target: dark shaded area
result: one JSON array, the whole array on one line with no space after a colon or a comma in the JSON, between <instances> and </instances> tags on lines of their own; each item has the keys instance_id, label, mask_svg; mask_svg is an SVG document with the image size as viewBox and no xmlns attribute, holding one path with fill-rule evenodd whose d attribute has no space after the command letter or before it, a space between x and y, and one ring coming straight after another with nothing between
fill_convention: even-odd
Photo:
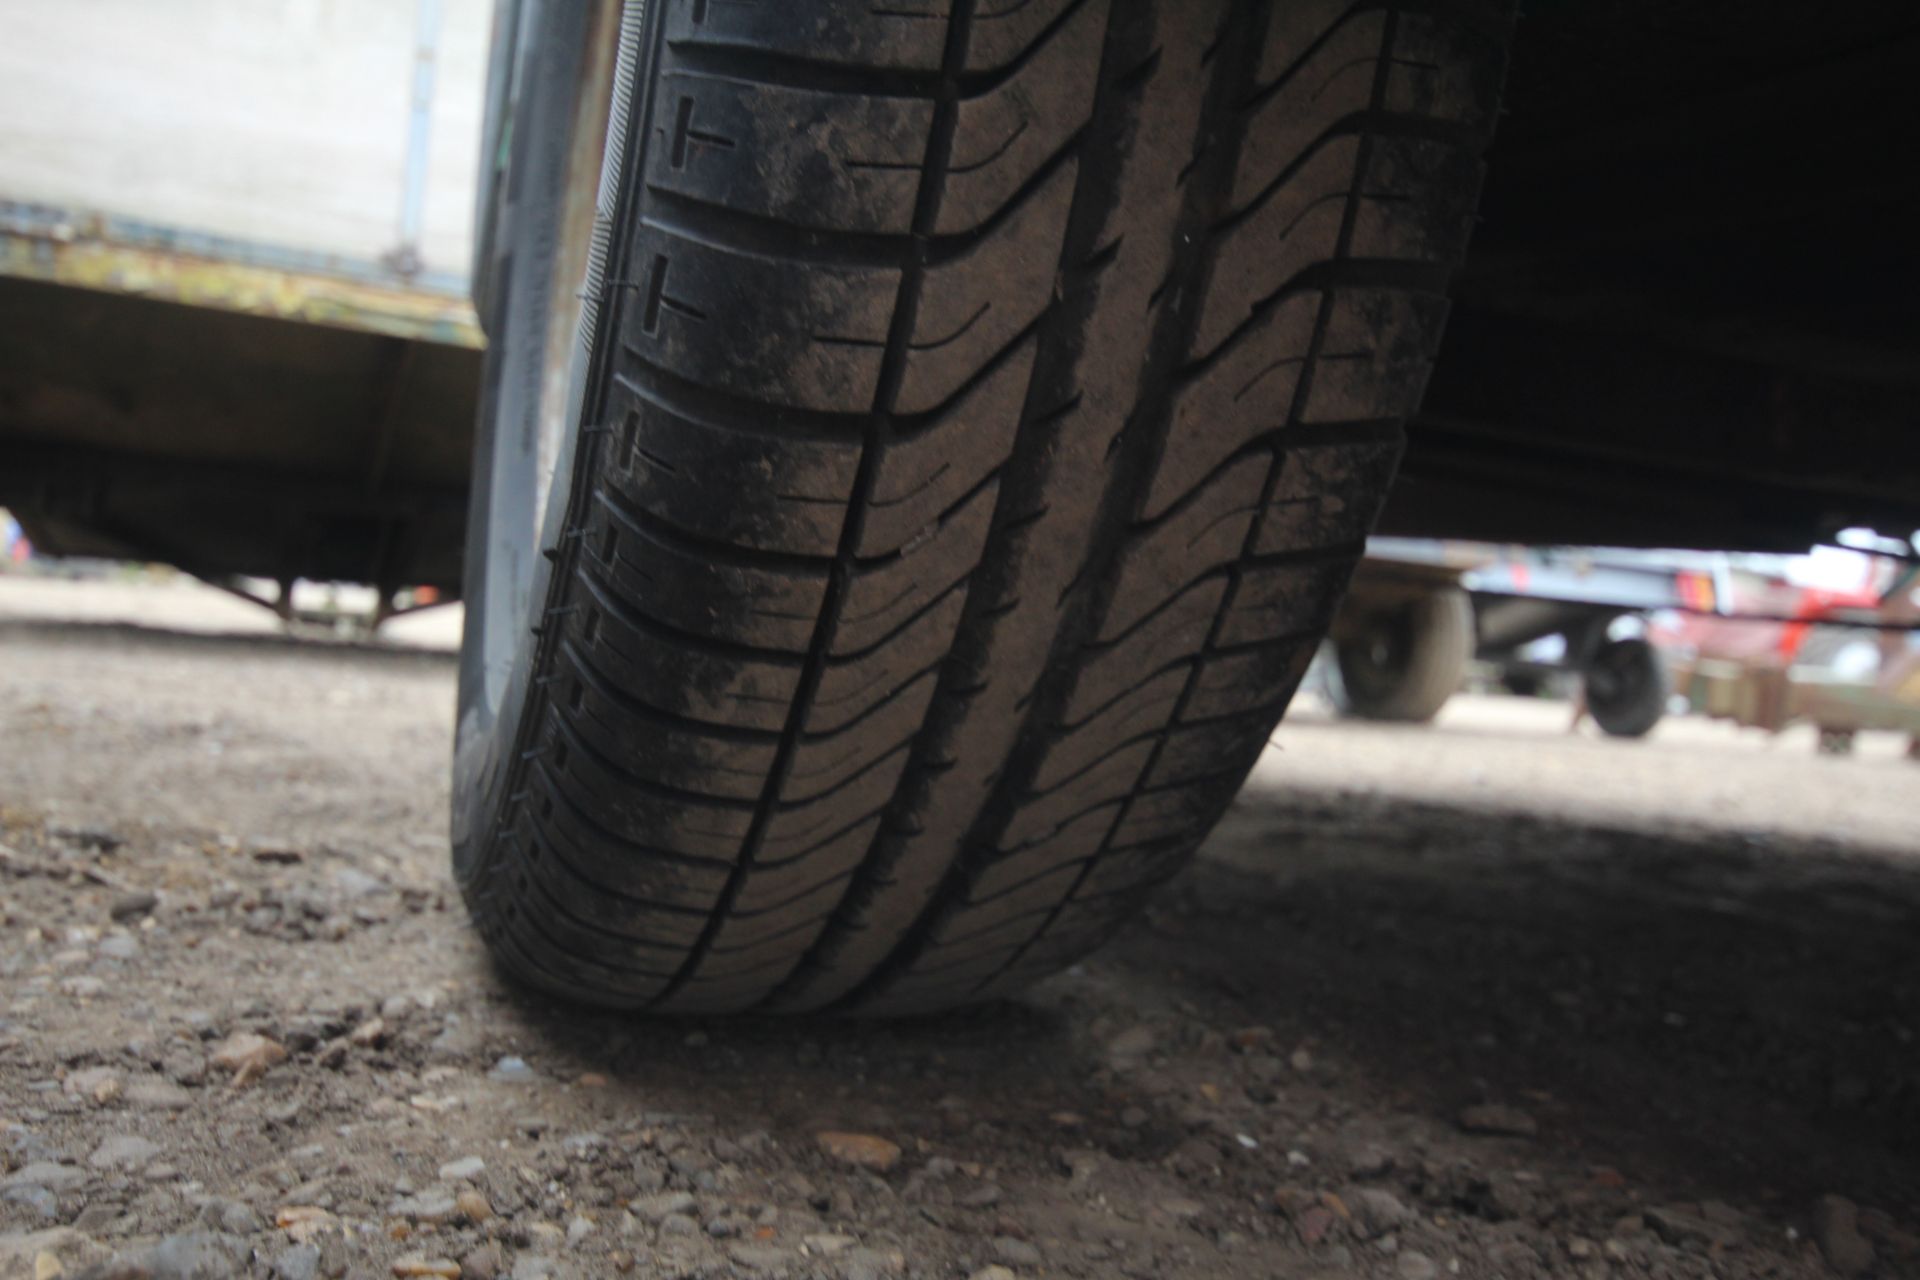
<instances>
[{"instance_id":1,"label":"dark shaded area","mask_svg":"<svg viewBox=\"0 0 1920 1280\"><path fill-rule=\"evenodd\" d=\"M1129 966L1190 963L1258 1020L1342 1045L1385 1091L1415 1097L1442 1115L1481 1096L1535 1099L1545 1140L1687 1193L1801 1203L1833 1191L1892 1208L1920 1204L1920 862L1914 851L1872 851L1713 831L1663 833L1375 798L1284 792L1244 795L1214 843L1227 862L1248 868L1271 858L1270 876L1203 859L1160 913L1175 938L1129 952Z\"/></svg>"}]
</instances>

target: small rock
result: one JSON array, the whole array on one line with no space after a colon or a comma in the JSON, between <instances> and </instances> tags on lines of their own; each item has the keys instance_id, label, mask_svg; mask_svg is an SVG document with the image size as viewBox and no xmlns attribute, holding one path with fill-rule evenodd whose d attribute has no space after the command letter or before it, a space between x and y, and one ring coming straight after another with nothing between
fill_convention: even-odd
<instances>
[{"instance_id":1,"label":"small rock","mask_svg":"<svg viewBox=\"0 0 1920 1280\"><path fill-rule=\"evenodd\" d=\"M400 1197L391 1204L388 1211L393 1216L404 1217L416 1222L435 1224L447 1222L459 1215L460 1211L454 1197L439 1193L428 1193L421 1195Z\"/></svg>"},{"instance_id":2,"label":"small rock","mask_svg":"<svg viewBox=\"0 0 1920 1280\"><path fill-rule=\"evenodd\" d=\"M355 1047L364 1048L377 1047L387 1039L388 1027L384 1018L377 1016L359 1023L347 1036L349 1043Z\"/></svg>"},{"instance_id":3,"label":"small rock","mask_svg":"<svg viewBox=\"0 0 1920 1280\"><path fill-rule=\"evenodd\" d=\"M450 1259L424 1256L417 1254L408 1254L394 1260L389 1269L395 1277L443 1277L457 1280L461 1275L461 1265Z\"/></svg>"},{"instance_id":4,"label":"small rock","mask_svg":"<svg viewBox=\"0 0 1920 1280\"><path fill-rule=\"evenodd\" d=\"M275 1257L271 1265L270 1274L273 1280L317 1280L321 1257L320 1249L314 1244L296 1244L283 1251Z\"/></svg>"},{"instance_id":5,"label":"small rock","mask_svg":"<svg viewBox=\"0 0 1920 1280\"><path fill-rule=\"evenodd\" d=\"M1370 1237L1387 1234L1402 1227L1414 1217L1412 1211L1392 1193L1379 1188L1365 1187L1350 1190L1345 1198L1363 1235Z\"/></svg>"},{"instance_id":6,"label":"small rock","mask_svg":"<svg viewBox=\"0 0 1920 1280\"><path fill-rule=\"evenodd\" d=\"M1156 1044L1156 1037L1152 1028L1144 1024L1139 1024L1113 1037L1106 1046L1107 1055L1109 1059L1121 1062L1130 1062L1143 1058L1152 1052Z\"/></svg>"},{"instance_id":7,"label":"small rock","mask_svg":"<svg viewBox=\"0 0 1920 1280\"><path fill-rule=\"evenodd\" d=\"M1415 1251L1405 1251L1398 1255L1395 1265L1396 1274L1403 1280L1431 1280L1439 1274L1439 1267L1428 1255Z\"/></svg>"},{"instance_id":8,"label":"small rock","mask_svg":"<svg viewBox=\"0 0 1920 1280\"><path fill-rule=\"evenodd\" d=\"M191 1102L191 1097L186 1090L167 1080L159 1078L148 1078L135 1081L128 1086L124 1095L128 1104L136 1109L162 1111L173 1111L185 1109Z\"/></svg>"},{"instance_id":9,"label":"small rock","mask_svg":"<svg viewBox=\"0 0 1920 1280\"><path fill-rule=\"evenodd\" d=\"M696 1203L692 1195L684 1192L668 1192L641 1198L630 1203L630 1211L643 1221L658 1224L670 1217L693 1214Z\"/></svg>"},{"instance_id":10,"label":"small rock","mask_svg":"<svg viewBox=\"0 0 1920 1280\"><path fill-rule=\"evenodd\" d=\"M520 1057L511 1055L500 1057L488 1073L489 1078L500 1082L520 1084L533 1082L538 1078L533 1069Z\"/></svg>"},{"instance_id":11,"label":"small rock","mask_svg":"<svg viewBox=\"0 0 1920 1280\"><path fill-rule=\"evenodd\" d=\"M212 1066L232 1073L232 1084L236 1087L245 1086L260 1078L272 1067L286 1060L288 1051L278 1042L256 1033L236 1032L214 1050L209 1060Z\"/></svg>"},{"instance_id":12,"label":"small rock","mask_svg":"<svg viewBox=\"0 0 1920 1280\"><path fill-rule=\"evenodd\" d=\"M13 1204L21 1206L37 1217L47 1221L54 1221L60 1216L57 1196L45 1187L34 1185L20 1185L0 1191L0 1204Z\"/></svg>"},{"instance_id":13,"label":"small rock","mask_svg":"<svg viewBox=\"0 0 1920 1280\"><path fill-rule=\"evenodd\" d=\"M296 1242L307 1242L332 1225L334 1221L333 1215L322 1207L309 1205L291 1205L280 1208L275 1215L275 1224Z\"/></svg>"},{"instance_id":14,"label":"small rock","mask_svg":"<svg viewBox=\"0 0 1920 1280\"><path fill-rule=\"evenodd\" d=\"M472 1250L462 1256L460 1262L462 1280L496 1280L501 1270L502 1258L498 1245L488 1244Z\"/></svg>"},{"instance_id":15,"label":"small rock","mask_svg":"<svg viewBox=\"0 0 1920 1280\"><path fill-rule=\"evenodd\" d=\"M114 1135L106 1138L97 1146L88 1159L89 1166L96 1169L134 1169L144 1166L161 1153L162 1149L158 1144L137 1135Z\"/></svg>"},{"instance_id":16,"label":"small rock","mask_svg":"<svg viewBox=\"0 0 1920 1280\"><path fill-rule=\"evenodd\" d=\"M245 1236L263 1228L263 1224L259 1215L247 1204L238 1200L215 1197L202 1202L197 1218L200 1224L227 1234Z\"/></svg>"},{"instance_id":17,"label":"small rock","mask_svg":"<svg viewBox=\"0 0 1920 1280\"><path fill-rule=\"evenodd\" d=\"M570 1220L566 1232L566 1239L569 1247L576 1247L595 1231L595 1223L590 1219L583 1216L576 1216Z\"/></svg>"},{"instance_id":18,"label":"small rock","mask_svg":"<svg viewBox=\"0 0 1920 1280\"><path fill-rule=\"evenodd\" d=\"M995 1255L1001 1262L1015 1266L1038 1267L1043 1264L1043 1256L1040 1250L1029 1242L1005 1235L993 1239L992 1248Z\"/></svg>"},{"instance_id":19,"label":"small rock","mask_svg":"<svg viewBox=\"0 0 1920 1280\"><path fill-rule=\"evenodd\" d=\"M1467 1107L1460 1112L1457 1122L1463 1130L1470 1133L1507 1136L1530 1137L1536 1136L1538 1131L1537 1123L1531 1115L1516 1108L1499 1104L1479 1104Z\"/></svg>"},{"instance_id":20,"label":"small rock","mask_svg":"<svg viewBox=\"0 0 1920 1280\"><path fill-rule=\"evenodd\" d=\"M818 1145L828 1156L842 1163L880 1173L888 1172L897 1164L901 1156L901 1148L895 1143L873 1135L831 1131L816 1134Z\"/></svg>"},{"instance_id":21,"label":"small rock","mask_svg":"<svg viewBox=\"0 0 1920 1280\"><path fill-rule=\"evenodd\" d=\"M461 1190L455 1197L455 1204L461 1216L471 1223L476 1224L484 1223L493 1216L493 1209L487 1198L480 1192L470 1188Z\"/></svg>"},{"instance_id":22,"label":"small rock","mask_svg":"<svg viewBox=\"0 0 1920 1280\"><path fill-rule=\"evenodd\" d=\"M1668 1244L1678 1247L1693 1245L1708 1247L1726 1247L1740 1242L1742 1234L1736 1222L1710 1219L1702 1212L1696 1212L1689 1206L1656 1206L1643 1211L1644 1222Z\"/></svg>"},{"instance_id":23,"label":"small rock","mask_svg":"<svg viewBox=\"0 0 1920 1280\"><path fill-rule=\"evenodd\" d=\"M41 1251L35 1255L33 1275L35 1280L59 1280L67 1274L57 1255L49 1251Z\"/></svg>"},{"instance_id":24,"label":"small rock","mask_svg":"<svg viewBox=\"0 0 1920 1280\"><path fill-rule=\"evenodd\" d=\"M1876 1251L1859 1231L1859 1210L1853 1202L1837 1195L1827 1195L1820 1198L1814 1208L1812 1226L1813 1236L1830 1267L1842 1275L1858 1275L1872 1267Z\"/></svg>"},{"instance_id":25,"label":"small rock","mask_svg":"<svg viewBox=\"0 0 1920 1280\"><path fill-rule=\"evenodd\" d=\"M803 1243L809 1252L821 1256L832 1256L842 1253L856 1243L855 1238L847 1235L833 1234L814 1234L803 1237Z\"/></svg>"},{"instance_id":26,"label":"small rock","mask_svg":"<svg viewBox=\"0 0 1920 1280\"><path fill-rule=\"evenodd\" d=\"M122 893L108 908L108 917L122 923L154 913L154 908L159 905L159 894L147 889L136 889Z\"/></svg>"},{"instance_id":27,"label":"small rock","mask_svg":"<svg viewBox=\"0 0 1920 1280\"><path fill-rule=\"evenodd\" d=\"M993 1264L975 1271L970 1275L969 1280L1017 1280L1016 1273L1006 1266Z\"/></svg>"},{"instance_id":28,"label":"small rock","mask_svg":"<svg viewBox=\"0 0 1920 1280\"><path fill-rule=\"evenodd\" d=\"M765 1272L783 1269L789 1260L787 1252L775 1247L744 1244L732 1245L728 1252L733 1261L750 1271Z\"/></svg>"},{"instance_id":29,"label":"small rock","mask_svg":"<svg viewBox=\"0 0 1920 1280\"><path fill-rule=\"evenodd\" d=\"M227 1280L242 1273L248 1251L243 1241L222 1233L196 1231L168 1237L134 1259L127 1268L127 1273L142 1280ZM110 1269L120 1263L109 1263L106 1275L117 1276L122 1273Z\"/></svg>"},{"instance_id":30,"label":"small rock","mask_svg":"<svg viewBox=\"0 0 1920 1280\"><path fill-rule=\"evenodd\" d=\"M468 1156L444 1163L438 1167L438 1176L444 1181L469 1181L481 1175L485 1169L485 1163L482 1158L475 1156Z\"/></svg>"},{"instance_id":31,"label":"small rock","mask_svg":"<svg viewBox=\"0 0 1920 1280\"><path fill-rule=\"evenodd\" d=\"M101 940L96 949L99 955L105 958L124 962L134 960L141 950L138 941L127 934L113 934Z\"/></svg>"},{"instance_id":32,"label":"small rock","mask_svg":"<svg viewBox=\"0 0 1920 1280\"><path fill-rule=\"evenodd\" d=\"M117 1071L107 1067L95 1067L72 1072L62 1083L62 1092L67 1096L85 1098L98 1105L105 1105L118 1099L123 1093L123 1080Z\"/></svg>"},{"instance_id":33,"label":"small rock","mask_svg":"<svg viewBox=\"0 0 1920 1280\"><path fill-rule=\"evenodd\" d=\"M9 1190L19 1187L37 1187L52 1191L59 1191L79 1186L86 1181L86 1174L79 1168L47 1161L33 1161L0 1180L0 1191Z\"/></svg>"}]
</instances>

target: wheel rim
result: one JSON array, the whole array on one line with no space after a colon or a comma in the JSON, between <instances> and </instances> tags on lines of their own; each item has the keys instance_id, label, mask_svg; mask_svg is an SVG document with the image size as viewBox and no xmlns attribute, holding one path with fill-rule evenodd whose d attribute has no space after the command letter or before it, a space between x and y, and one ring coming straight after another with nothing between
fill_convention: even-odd
<instances>
[{"instance_id":1,"label":"wheel rim","mask_svg":"<svg viewBox=\"0 0 1920 1280\"><path fill-rule=\"evenodd\" d=\"M635 41L627 22L628 0L592 0L592 4L528 8L521 37L549 41L543 57L528 55L569 91L564 102L541 99L508 108L519 126L558 139L545 149L527 137L512 162L526 168L508 179L520 192L510 215L515 224L494 317L489 394L485 398L468 544L468 592L455 758L454 840L457 871L467 872L476 824L488 820L478 811L519 727L518 709L526 695L530 635L549 580L541 551L558 544L587 387L608 240L600 229L610 223L621 177L614 139L617 86L630 70Z\"/></svg>"}]
</instances>

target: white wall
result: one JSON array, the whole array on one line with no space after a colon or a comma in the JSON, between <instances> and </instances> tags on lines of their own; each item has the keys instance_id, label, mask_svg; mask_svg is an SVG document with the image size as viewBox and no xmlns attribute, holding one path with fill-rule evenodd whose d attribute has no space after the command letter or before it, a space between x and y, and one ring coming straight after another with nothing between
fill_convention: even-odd
<instances>
[{"instance_id":1,"label":"white wall","mask_svg":"<svg viewBox=\"0 0 1920 1280\"><path fill-rule=\"evenodd\" d=\"M368 260L397 246L416 16L416 0L0 0L0 199L97 210L171 226ZM468 267L491 5L488 0L443 0L422 249L427 269L464 275Z\"/></svg>"}]
</instances>

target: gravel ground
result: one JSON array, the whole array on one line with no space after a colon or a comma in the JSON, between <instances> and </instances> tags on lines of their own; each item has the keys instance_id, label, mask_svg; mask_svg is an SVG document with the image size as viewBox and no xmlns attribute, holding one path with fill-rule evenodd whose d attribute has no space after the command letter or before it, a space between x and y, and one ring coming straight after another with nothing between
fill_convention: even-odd
<instances>
[{"instance_id":1,"label":"gravel ground","mask_svg":"<svg viewBox=\"0 0 1920 1280\"><path fill-rule=\"evenodd\" d=\"M1568 734L1562 706L1463 697L1428 730L1343 725L1304 705L1192 872L1112 948L1019 1001L939 1019L890 1024L644 1022L552 1007L504 987L467 931L445 871L444 809L457 615L408 619L408 648L285 640L243 608L193 588L0 582L0 1277L654 1276L1015 1278L1056 1277L1920 1276L1920 871L1916 771L1893 740L1867 740L1853 760L1818 759L1804 735L1772 739L1681 721L1634 745Z\"/></svg>"}]
</instances>

